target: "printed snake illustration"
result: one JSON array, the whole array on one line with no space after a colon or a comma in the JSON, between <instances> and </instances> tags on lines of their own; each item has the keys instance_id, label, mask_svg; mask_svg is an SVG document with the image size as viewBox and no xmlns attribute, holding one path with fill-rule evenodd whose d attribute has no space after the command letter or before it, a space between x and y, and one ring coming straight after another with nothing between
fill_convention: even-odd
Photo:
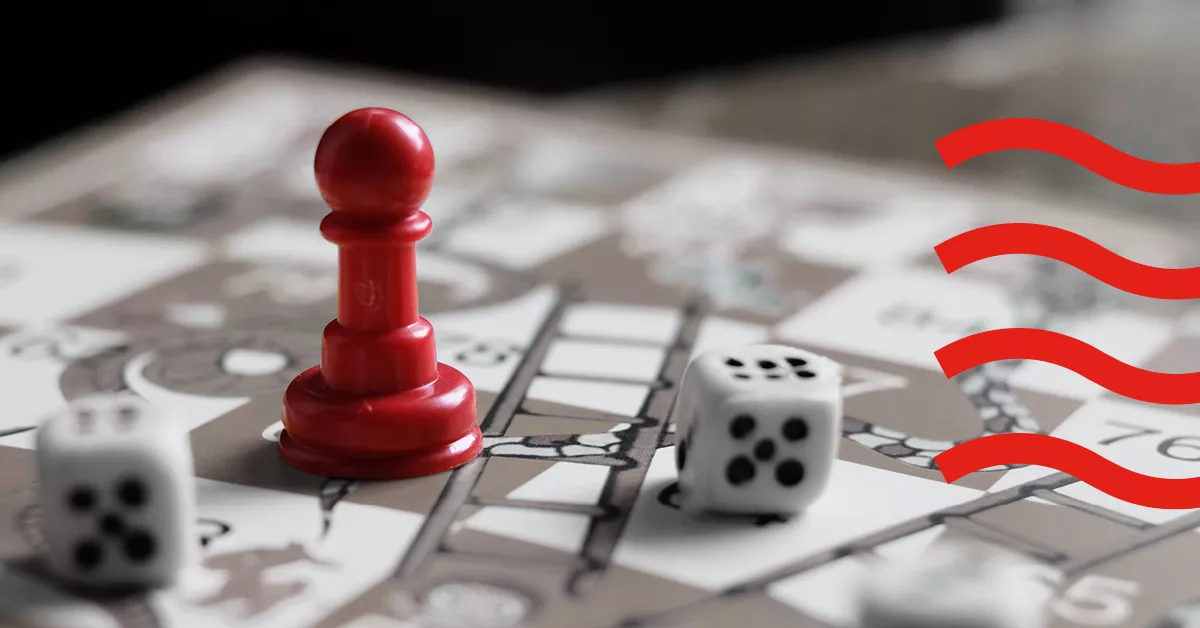
<instances>
[{"instance_id":1,"label":"printed snake illustration","mask_svg":"<svg viewBox=\"0 0 1200 628\"><path fill-rule=\"evenodd\" d=\"M1057 320L1093 313L1112 304L1112 293L1109 288L1073 268L1051 260L1040 259L1034 262L1032 279L1013 295L1017 327L1045 328ZM1008 382L1013 371L1021 364L1017 361L985 364L966 371L953 379L977 412L982 426L981 436L1006 433L1046 433L1038 421L1012 390ZM936 469L934 457L962 441L939 440L910 436L898 431L850 417L844 417L843 432L845 437L878 453L909 465L925 469ZM1018 464L992 466L982 471L1005 471L1026 466Z\"/></svg>"}]
</instances>

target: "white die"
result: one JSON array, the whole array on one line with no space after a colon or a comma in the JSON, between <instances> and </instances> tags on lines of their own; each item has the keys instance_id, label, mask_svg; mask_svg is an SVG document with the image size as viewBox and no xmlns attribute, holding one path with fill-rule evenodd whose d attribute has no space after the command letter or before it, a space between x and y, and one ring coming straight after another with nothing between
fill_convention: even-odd
<instances>
[{"instance_id":1,"label":"white die","mask_svg":"<svg viewBox=\"0 0 1200 628\"><path fill-rule=\"evenodd\" d=\"M841 365L815 353L781 345L753 345L744 347L708 351L694 358L686 368L670 418L676 425L676 460L683 508L690 511L712 511L739 514L794 514L803 510L825 491L842 432Z\"/></svg>"},{"instance_id":2,"label":"white die","mask_svg":"<svg viewBox=\"0 0 1200 628\"><path fill-rule=\"evenodd\" d=\"M178 419L131 395L98 395L77 400L42 424L37 435L39 495L47 544L47 563L52 572L70 583L97 587L159 587L171 585L197 555L194 467L188 431Z\"/></svg>"},{"instance_id":3,"label":"white die","mask_svg":"<svg viewBox=\"0 0 1200 628\"><path fill-rule=\"evenodd\" d=\"M1045 605L1047 590L1040 586L1033 572L1027 569L1014 557L981 545L954 543L937 546L924 554L901 561L889 561L872 570L860 593L859 616L862 628L1040 628L1046 624Z\"/></svg>"}]
</instances>

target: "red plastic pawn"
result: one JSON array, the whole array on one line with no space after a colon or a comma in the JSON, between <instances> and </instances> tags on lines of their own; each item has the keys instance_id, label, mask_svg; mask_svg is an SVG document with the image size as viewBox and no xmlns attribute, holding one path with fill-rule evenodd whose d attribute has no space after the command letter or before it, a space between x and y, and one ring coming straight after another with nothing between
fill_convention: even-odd
<instances>
[{"instance_id":1,"label":"red plastic pawn","mask_svg":"<svg viewBox=\"0 0 1200 628\"><path fill-rule=\"evenodd\" d=\"M420 207L431 190L434 172L434 154L425 133L404 114L379 107L351 111L333 123L320 139L315 160L315 175L322 196L333 211L321 222L322 236L339 247L338 316L324 330L321 364L298 375L287 388L283 401L284 430L278 446L285 461L302 471L328 477L371 480L398 479L432 474L455 468L479 455L483 440L476 422L475 388L459 370L437 362L433 328L418 312L415 243L428 234L433 224Z\"/></svg>"}]
</instances>

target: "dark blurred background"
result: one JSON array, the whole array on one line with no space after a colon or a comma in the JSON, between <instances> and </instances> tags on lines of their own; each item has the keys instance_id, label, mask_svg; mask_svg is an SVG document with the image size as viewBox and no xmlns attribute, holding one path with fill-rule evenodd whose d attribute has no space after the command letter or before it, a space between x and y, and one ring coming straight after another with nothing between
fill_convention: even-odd
<instances>
[{"instance_id":1,"label":"dark blurred background","mask_svg":"<svg viewBox=\"0 0 1200 628\"><path fill-rule=\"evenodd\" d=\"M996 20L1003 14L1003 0L856 0L810 4L753 1L701 3L605 2L535 0L528 2L370 2L336 3L296 2L192 3L120 13L117 7L70 7L58 3L7 5L2 18L4 111L0 153L7 154L121 110L243 56L264 53L286 53L460 81L468 81L545 94L558 94L628 81L664 78L700 69L713 69L783 56L805 54L924 32L940 31Z\"/></svg>"},{"instance_id":2,"label":"dark blurred background","mask_svg":"<svg viewBox=\"0 0 1200 628\"><path fill-rule=\"evenodd\" d=\"M608 117L628 125L801 149L886 164L945 170L932 146L938 137L972 123L1003 117L1036 117L1070 124L1138 157L1167 162L1200 161L1200 3L1195 0L849 0L823 3L735 2L652 3L648 2L399 3L364 0L351 4L275 1L124 8L108 4L10 3L0 9L2 60L0 154L5 157L126 109L239 58L270 53L340 62L451 83L467 82L523 92L578 115ZM959 181L976 174L1009 185L1087 195L1121 211L1137 211L1200 224L1193 197L1145 195L1116 186L1067 161L1048 155L1016 151L981 157L954 170Z\"/></svg>"}]
</instances>

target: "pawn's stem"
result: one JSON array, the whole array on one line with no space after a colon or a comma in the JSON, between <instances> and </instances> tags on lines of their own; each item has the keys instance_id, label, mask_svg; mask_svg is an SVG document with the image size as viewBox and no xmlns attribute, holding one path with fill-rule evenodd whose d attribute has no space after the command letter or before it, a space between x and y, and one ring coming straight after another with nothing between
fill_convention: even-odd
<instances>
[{"instance_id":1,"label":"pawn's stem","mask_svg":"<svg viewBox=\"0 0 1200 628\"><path fill-rule=\"evenodd\" d=\"M403 327L418 321L419 311L415 283L415 249L410 243L381 243L342 247L339 251L339 283L337 320L344 328L362 331L381 331Z\"/></svg>"},{"instance_id":2,"label":"pawn's stem","mask_svg":"<svg viewBox=\"0 0 1200 628\"><path fill-rule=\"evenodd\" d=\"M332 389L362 394L389 394L422 387L432 382L438 374L432 326L419 315L417 288L415 243L430 232L431 222L425 213L417 211L401 220L369 220L335 212L327 216L320 227L324 237L339 246L339 275L338 318L326 327L322 351L322 374Z\"/></svg>"}]
</instances>

